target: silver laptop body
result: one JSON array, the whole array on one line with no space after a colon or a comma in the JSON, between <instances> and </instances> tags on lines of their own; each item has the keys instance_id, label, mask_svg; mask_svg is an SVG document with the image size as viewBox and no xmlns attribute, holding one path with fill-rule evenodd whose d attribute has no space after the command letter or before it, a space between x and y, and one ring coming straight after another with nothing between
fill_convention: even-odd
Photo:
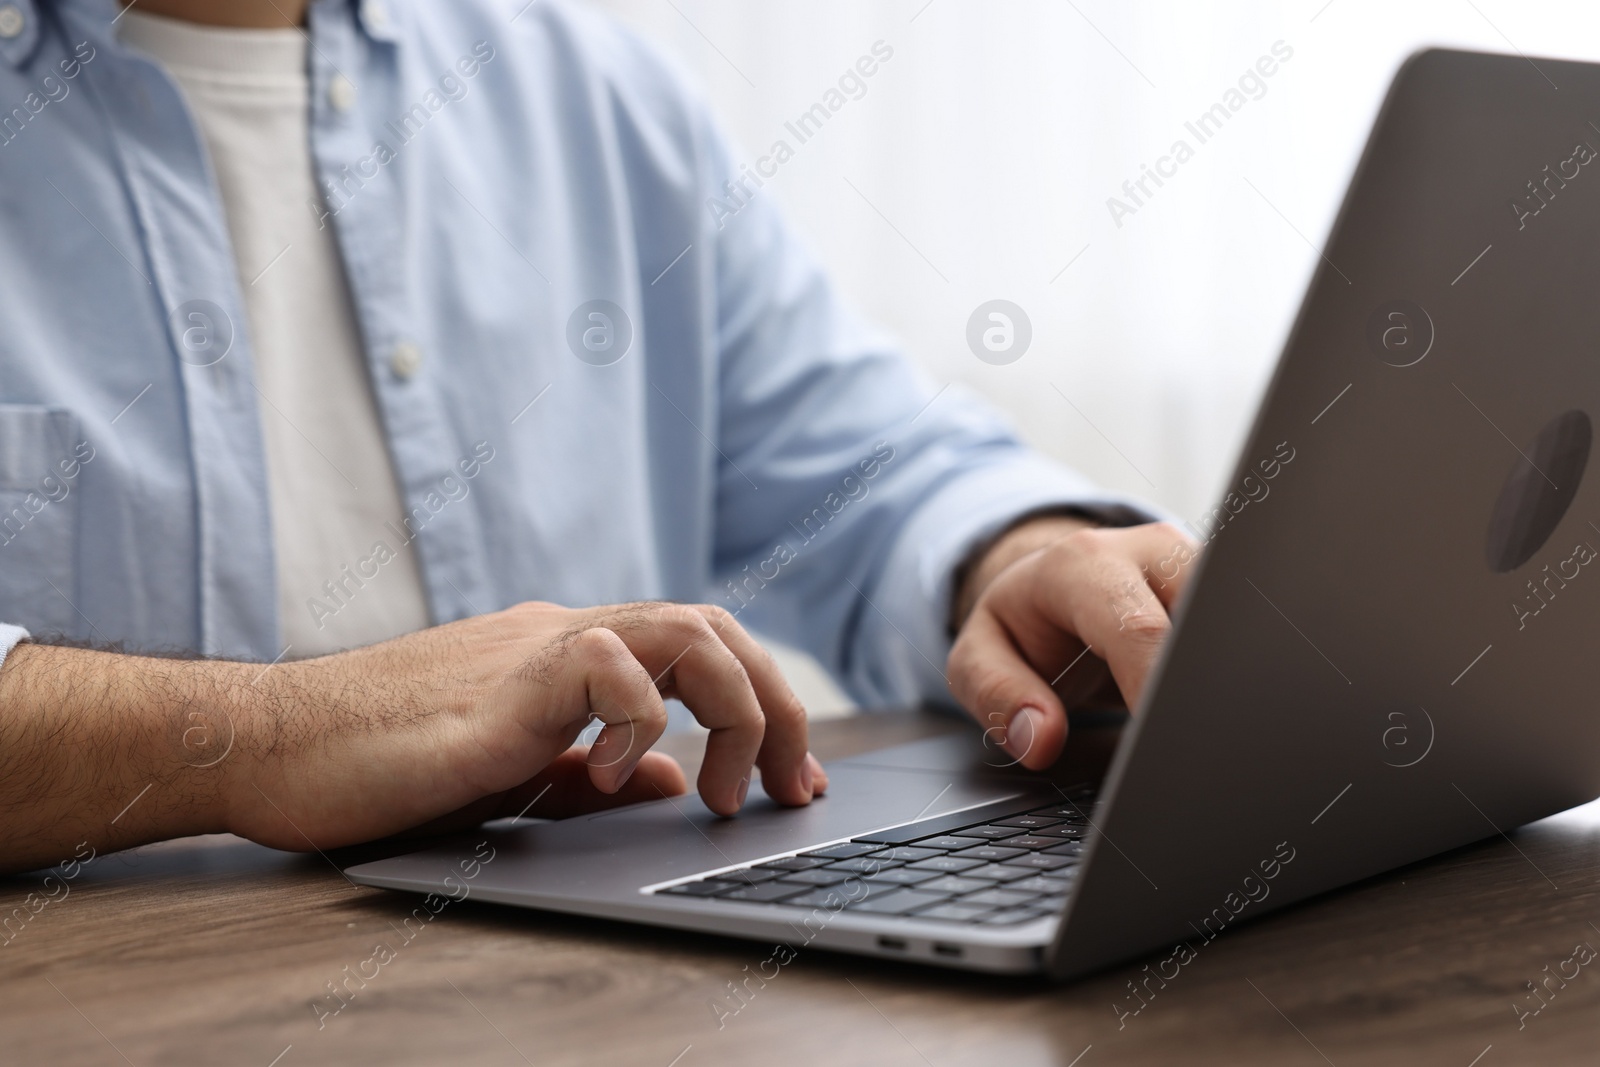
<instances>
[{"instance_id":1,"label":"silver laptop body","mask_svg":"<svg viewBox=\"0 0 1600 1067\"><path fill-rule=\"evenodd\" d=\"M974 729L830 764L831 791L805 810L785 810L755 799L737 819L716 818L692 795L557 822L478 831L416 853L350 867L354 882L458 899L472 899L749 938L788 953L818 947L979 970L1076 976L1151 950L1180 967L1226 930L1285 905L1580 804L1600 794L1600 496L1584 478L1600 384L1600 108L1600 66L1432 49L1412 57L1396 75L1223 502L1196 525L1206 543L1155 678L1115 747L1106 729L1075 729L1067 763L1047 777L1019 772Z\"/></svg>"}]
</instances>

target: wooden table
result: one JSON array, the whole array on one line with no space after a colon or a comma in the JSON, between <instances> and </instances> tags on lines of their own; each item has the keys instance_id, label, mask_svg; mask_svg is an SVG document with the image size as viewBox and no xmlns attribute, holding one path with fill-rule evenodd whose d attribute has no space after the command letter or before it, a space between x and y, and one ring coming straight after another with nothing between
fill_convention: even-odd
<instances>
[{"instance_id":1,"label":"wooden table","mask_svg":"<svg viewBox=\"0 0 1600 1067\"><path fill-rule=\"evenodd\" d=\"M1581 810L1374 880L1226 934L1120 1030L1113 1003L1126 1003L1138 963L1063 988L813 952L802 953L719 1028L710 1004L771 954L770 946L534 913L468 901L449 906L320 1029L312 1004L343 971L366 960L417 902L411 897L350 885L324 857L281 854L228 836L186 840L98 859L0 946L0 1064L444 1064L831 1065L1238 1064L1503 1064L1596 1062L1600 1052L1600 962L1581 967L1569 961L1579 941L1600 948L1600 814ZM813 745L824 760L952 729L951 721L915 713L893 713L818 724ZM0 915L8 914L42 885L37 875L0 880ZM1549 978L1541 1012L1520 1020L1513 1005L1536 1006L1526 984L1563 969L1572 979Z\"/></svg>"}]
</instances>

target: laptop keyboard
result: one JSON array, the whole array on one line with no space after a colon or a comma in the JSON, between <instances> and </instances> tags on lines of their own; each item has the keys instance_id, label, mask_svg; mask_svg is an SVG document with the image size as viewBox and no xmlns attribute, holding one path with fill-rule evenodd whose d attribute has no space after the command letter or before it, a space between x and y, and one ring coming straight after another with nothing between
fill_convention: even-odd
<instances>
[{"instance_id":1,"label":"laptop keyboard","mask_svg":"<svg viewBox=\"0 0 1600 1067\"><path fill-rule=\"evenodd\" d=\"M1019 801L1003 802L919 821L834 844L668 886L654 892L665 895L912 918L962 924L1013 925L1058 913L1077 873L1095 797L1093 789L1077 789L1049 805L1008 810Z\"/></svg>"}]
</instances>

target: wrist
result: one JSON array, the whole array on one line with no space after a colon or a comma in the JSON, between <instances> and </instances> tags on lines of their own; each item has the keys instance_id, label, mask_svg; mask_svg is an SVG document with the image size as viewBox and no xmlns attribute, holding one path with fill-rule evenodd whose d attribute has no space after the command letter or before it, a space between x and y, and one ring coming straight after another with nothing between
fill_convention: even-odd
<instances>
[{"instance_id":1,"label":"wrist","mask_svg":"<svg viewBox=\"0 0 1600 1067\"><path fill-rule=\"evenodd\" d=\"M118 825L139 814L127 829L143 841L229 831L227 786L241 766L237 725L245 716L240 697L257 666L235 662L116 656L93 652L105 674L107 701L121 721L140 726L119 732L125 748L120 761L133 777L142 777L151 789Z\"/></svg>"},{"instance_id":2,"label":"wrist","mask_svg":"<svg viewBox=\"0 0 1600 1067\"><path fill-rule=\"evenodd\" d=\"M210 763L215 772L215 805L227 832L258 841L263 827L284 822L281 805L291 803L283 783L296 780L297 757L326 743L326 728L337 719L330 707L319 705L317 670L326 663L325 659L273 664L225 664L232 669L215 678L210 720L195 725L211 732L193 734L186 750L195 763ZM288 838L287 847L296 847L296 839Z\"/></svg>"},{"instance_id":3,"label":"wrist","mask_svg":"<svg viewBox=\"0 0 1600 1067\"><path fill-rule=\"evenodd\" d=\"M206 820L215 824L214 832L241 833L241 824L248 821L246 814L262 804L255 784L267 766L281 757L285 726L277 683L289 667L256 663L209 662L186 691L176 715L179 733L174 747L185 776L190 777L195 800L203 806Z\"/></svg>"}]
</instances>

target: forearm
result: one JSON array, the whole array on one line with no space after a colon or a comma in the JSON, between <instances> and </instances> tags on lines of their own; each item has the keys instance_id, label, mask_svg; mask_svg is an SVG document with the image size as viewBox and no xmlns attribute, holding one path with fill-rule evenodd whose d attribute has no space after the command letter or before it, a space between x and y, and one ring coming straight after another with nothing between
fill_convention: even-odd
<instances>
[{"instance_id":1,"label":"forearm","mask_svg":"<svg viewBox=\"0 0 1600 1067\"><path fill-rule=\"evenodd\" d=\"M262 667L239 663L149 658L25 643L8 655L0 674L0 872L27 870L62 862L85 842L99 854L171 837L227 830L225 783L236 722L245 720L256 697L252 682Z\"/></svg>"},{"instance_id":2,"label":"forearm","mask_svg":"<svg viewBox=\"0 0 1600 1067\"><path fill-rule=\"evenodd\" d=\"M681 699L712 732L699 784L708 807L730 815L742 805L756 764L766 793L781 804L806 804L826 786L826 776L806 751L804 710L770 659L729 614L706 605L638 604L583 609L528 603L351 651L278 665L136 657L35 644L20 644L0 666L0 872L34 869L65 860L179 836L228 831L275 848L309 850L351 845L423 826L466 825L502 814L525 813L542 794L537 777L559 761L569 778L576 762L594 796L628 802L683 789L681 771L670 761L641 762L668 718L663 699ZM573 742L595 717L607 724L592 748L573 751ZM539 814L562 810L552 801Z\"/></svg>"}]
</instances>

